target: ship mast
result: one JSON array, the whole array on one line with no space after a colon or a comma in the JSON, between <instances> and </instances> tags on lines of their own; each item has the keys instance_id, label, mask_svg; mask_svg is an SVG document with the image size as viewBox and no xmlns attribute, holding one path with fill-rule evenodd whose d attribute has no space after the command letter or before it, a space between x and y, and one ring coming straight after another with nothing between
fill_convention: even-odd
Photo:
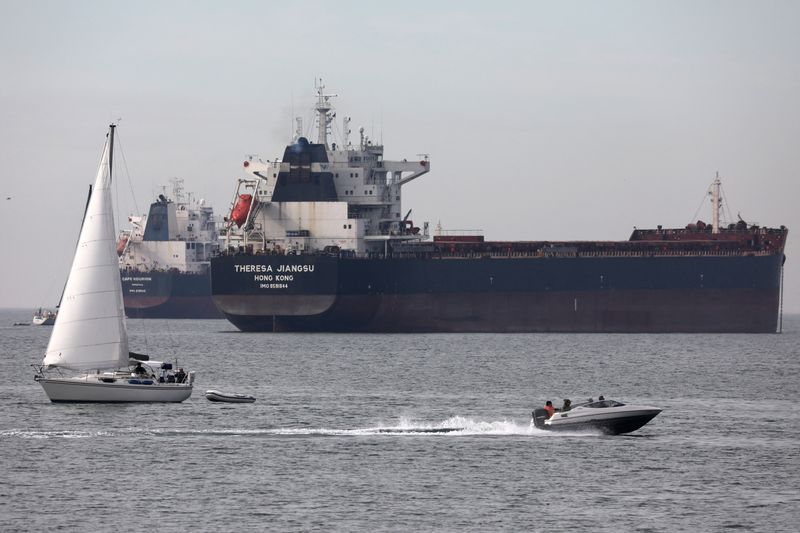
<instances>
[{"instance_id":1,"label":"ship mast","mask_svg":"<svg viewBox=\"0 0 800 533\"><path fill-rule=\"evenodd\" d=\"M715 234L719 233L720 229L720 211L722 199L721 200L720 191L721 182L718 171L715 178L710 187L709 194L711 195L712 211L712 233Z\"/></svg>"},{"instance_id":2,"label":"ship mast","mask_svg":"<svg viewBox=\"0 0 800 533\"><path fill-rule=\"evenodd\" d=\"M318 114L318 144L321 144L328 148L327 135L333 116L329 116L327 113L333 109L330 99L339 96L335 94L324 94L324 87L321 77L316 84L318 101L315 109Z\"/></svg>"},{"instance_id":3,"label":"ship mast","mask_svg":"<svg viewBox=\"0 0 800 533\"><path fill-rule=\"evenodd\" d=\"M173 193L174 201L178 204L182 204L186 202L184 202L183 193L184 188L183 185L184 181L183 178L174 177L169 180L173 186Z\"/></svg>"}]
</instances>

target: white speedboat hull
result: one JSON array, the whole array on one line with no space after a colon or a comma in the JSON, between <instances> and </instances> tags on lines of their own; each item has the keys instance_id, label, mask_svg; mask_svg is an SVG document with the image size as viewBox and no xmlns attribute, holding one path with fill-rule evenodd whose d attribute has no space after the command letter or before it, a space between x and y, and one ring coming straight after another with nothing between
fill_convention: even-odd
<instances>
[{"instance_id":1,"label":"white speedboat hull","mask_svg":"<svg viewBox=\"0 0 800 533\"><path fill-rule=\"evenodd\" d=\"M209 401L219 402L238 403L251 403L255 401L255 397L249 395L238 393L226 393L214 390L209 390L204 394Z\"/></svg>"},{"instance_id":2,"label":"white speedboat hull","mask_svg":"<svg viewBox=\"0 0 800 533\"><path fill-rule=\"evenodd\" d=\"M52 402L164 402L175 403L182 402L191 396L193 386L189 384L162 384L152 380L120 379L111 382L107 382L89 377L85 378L58 379L44 378L37 379Z\"/></svg>"}]
</instances>

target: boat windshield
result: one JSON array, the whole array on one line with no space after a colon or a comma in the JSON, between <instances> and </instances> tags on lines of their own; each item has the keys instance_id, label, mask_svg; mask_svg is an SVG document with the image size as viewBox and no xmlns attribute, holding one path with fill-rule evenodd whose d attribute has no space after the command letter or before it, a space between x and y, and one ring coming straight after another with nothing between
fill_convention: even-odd
<instances>
[{"instance_id":1,"label":"boat windshield","mask_svg":"<svg viewBox=\"0 0 800 533\"><path fill-rule=\"evenodd\" d=\"M620 407L626 404L613 400L603 400L601 401L597 401L583 405L586 407L591 408L597 408Z\"/></svg>"}]
</instances>

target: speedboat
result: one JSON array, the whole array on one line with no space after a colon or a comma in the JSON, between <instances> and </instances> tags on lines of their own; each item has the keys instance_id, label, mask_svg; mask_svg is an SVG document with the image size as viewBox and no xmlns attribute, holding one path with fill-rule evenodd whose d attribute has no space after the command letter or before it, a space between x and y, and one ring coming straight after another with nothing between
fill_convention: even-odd
<instances>
[{"instance_id":1,"label":"speedboat","mask_svg":"<svg viewBox=\"0 0 800 533\"><path fill-rule=\"evenodd\" d=\"M661 412L660 408L650 406L630 405L613 400L601 400L576 405L567 411L558 411L548 418L547 413L544 409L538 408L532 412L532 425L538 429L579 431L598 430L609 435L614 435L631 432L641 428Z\"/></svg>"},{"instance_id":2,"label":"speedboat","mask_svg":"<svg viewBox=\"0 0 800 533\"><path fill-rule=\"evenodd\" d=\"M255 397L241 393L223 392L215 390L207 390L205 394L206 398L210 401L217 402L240 403L250 403L255 402Z\"/></svg>"}]
</instances>

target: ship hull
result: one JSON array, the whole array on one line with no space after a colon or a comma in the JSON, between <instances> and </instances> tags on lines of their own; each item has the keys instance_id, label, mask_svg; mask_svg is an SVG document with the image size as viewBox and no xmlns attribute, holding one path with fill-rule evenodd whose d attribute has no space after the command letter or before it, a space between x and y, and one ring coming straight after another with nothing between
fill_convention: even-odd
<instances>
[{"instance_id":1,"label":"ship hull","mask_svg":"<svg viewBox=\"0 0 800 533\"><path fill-rule=\"evenodd\" d=\"M211 297L210 276L206 274L191 274L176 272L153 271L147 272L135 272L122 270L121 276L126 316L130 318L166 318L170 319L195 318L222 318L223 316L214 304Z\"/></svg>"},{"instance_id":2,"label":"ship hull","mask_svg":"<svg viewBox=\"0 0 800 533\"><path fill-rule=\"evenodd\" d=\"M411 259L344 259L322 256L222 256L212 260L212 295L217 306L236 327L244 331L437 332L598 332L657 333L740 332L755 333L776 332L778 320L782 255L623 257Z\"/></svg>"}]
</instances>

